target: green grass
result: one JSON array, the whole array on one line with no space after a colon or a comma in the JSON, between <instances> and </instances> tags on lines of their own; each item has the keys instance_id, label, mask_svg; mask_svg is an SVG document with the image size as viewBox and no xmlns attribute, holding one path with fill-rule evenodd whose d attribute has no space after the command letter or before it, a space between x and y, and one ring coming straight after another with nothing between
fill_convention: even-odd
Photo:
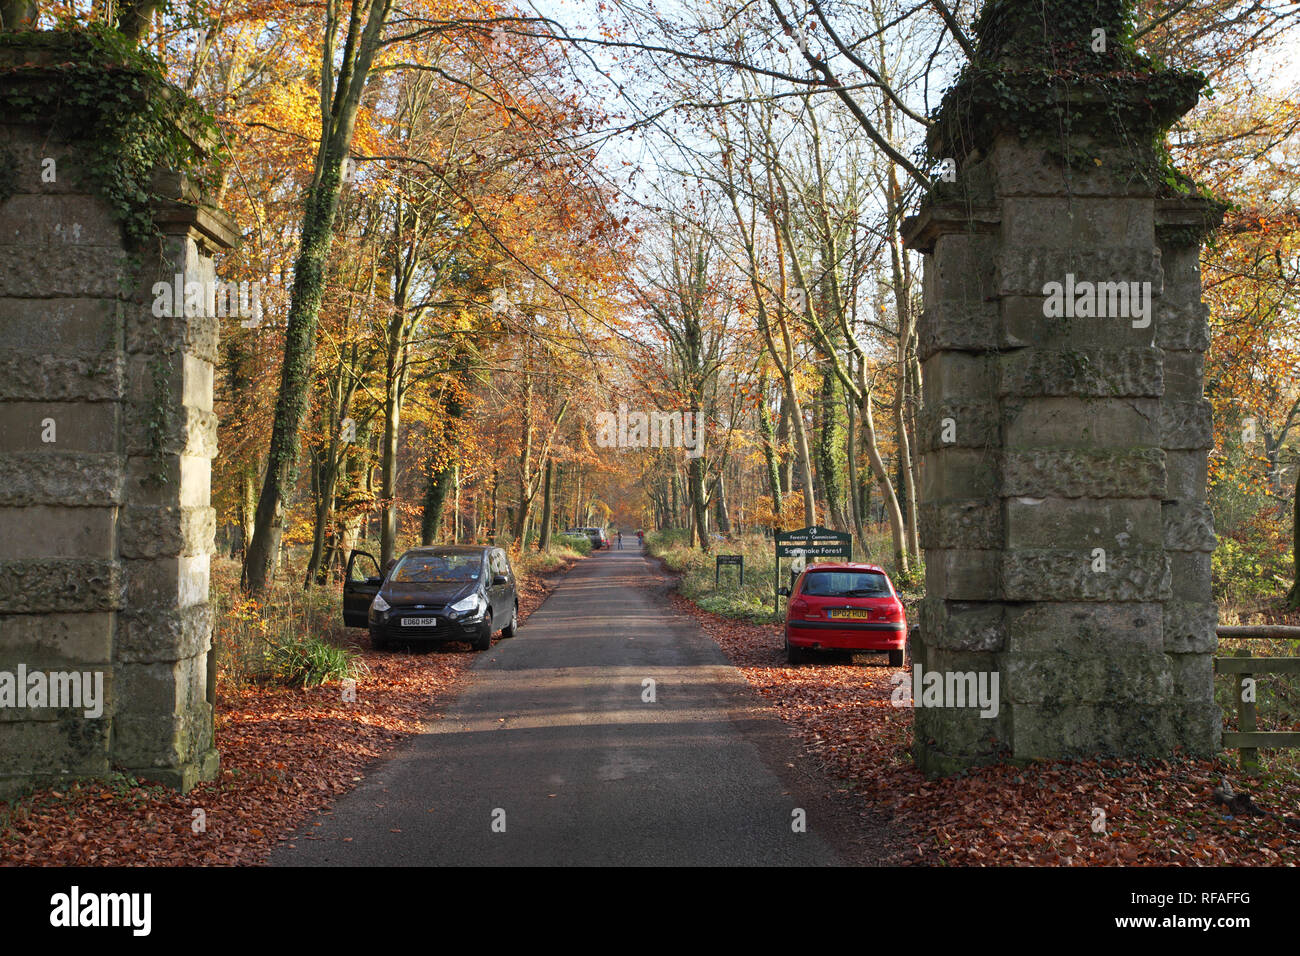
<instances>
[{"instance_id":1,"label":"green grass","mask_svg":"<svg viewBox=\"0 0 1300 956\"><path fill-rule=\"evenodd\" d=\"M273 647L271 654L272 671L276 680L285 685L306 688L357 677L369 671L354 651L327 642L318 638L309 637L292 639Z\"/></svg>"}]
</instances>

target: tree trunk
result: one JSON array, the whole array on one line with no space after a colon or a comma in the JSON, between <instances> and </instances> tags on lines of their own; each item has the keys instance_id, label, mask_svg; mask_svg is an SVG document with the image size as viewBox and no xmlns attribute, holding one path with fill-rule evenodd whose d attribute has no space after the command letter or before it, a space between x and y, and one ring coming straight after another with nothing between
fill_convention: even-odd
<instances>
[{"instance_id":1,"label":"tree trunk","mask_svg":"<svg viewBox=\"0 0 1300 956\"><path fill-rule=\"evenodd\" d=\"M1293 500L1293 541L1292 539L1294 581L1287 598L1287 606L1293 609L1300 608L1300 463L1297 463L1297 477L1295 493Z\"/></svg>"},{"instance_id":2,"label":"tree trunk","mask_svg":"<svg viewBox=\"0 0 1300 956\"><path fill-rule=\"evenodd\" d=\"M554 464L553 459L548 456L545 465L543 489L543 507L539 540L539 550L550 551L550 545L553 505L553 482Z\"/></svg>"},{"instance_id":3,"label":"tree trunk","mask_svg":"<svg viewBox=\"0 0 1300 956\"><path fill-rule=\"evenodd\" d=\"M724 534L729 534L732 529L728 509L725 479L724 474L720 474L716 480L714 493L715 503L715 513L718 531Z\"/></svg>"},{"instance_id":4,"label":"tree trunk","mask_svg":"<svg viewBox=\"0 0 1300 956\"><path fill-rule=\"evenodd\" d=\"M885 495L887 510L890 522L896 571L900 576L908 574L909 569L908 557L905 541L903 519L898 499L893 484L888 477L888 473L877 444L872 406L872 392L864 388L862 394L862 422L868 455L874 473L881 485Z\"/></svg>"},{"instance_id":5,"label":"tree trunk","mask_svg":"<svg viewBox=\"0 0 1300 956\"><path fill-rule=\"evenodd\" d=\"M827 368L823 371L820 396L820 432L818 438L818 472L822 479L827 517L832 527L841 532L849 527L841 505L843 490L843 481L838 459L838 454L843 442L843 435L840 427L839 414L842 398L837 377L831 369Z\"/></svg>"},{"instance_id":6,"label":"tree trunk","mask_svg":"<svg viewBox=\"0 0 1300 956\"><path fill-rule=\"evenodd\" d=\"M442 514L453 484L454 466L446 465L437 472L428 476L423 504L421 528L421 545L426 546L434 544L441 531Z\"/></svg>"},{"instance_id":7,"label":"tree trunk","mask_svg":"<svg viewBox=\"0 0 1300 956\"><path fill-rule=\"evenodd\" d=\"M318 320L325 284L325 276L342 182L342 163L351 145L360 99L392 0L373 0L363 34L353 56L353 44L361 8L354 7L351 28L332 96L322 95L323 125L314 176L306 198L286 326L281 379L275 409L265 478L256 511L254 532L244 564L241 583L248 593L261 593L270 584L282 537L285 500L293 491L300 445L300 431L311 386ZM329 53L322 65L322 89L327 94L331 88L327 81L334 71L332 44L327 44Z\"/></svg>"},{"instance_id":8,"label":"tree trunk","mask_svg":"<svg viewBox=\"0 0 1300 956\"><path fill-rule=\"evenodd\" d=\"M805 527L816 525L815 497L811 464L811 456L801 407L795 391L793 382L788 376L786 380L787 398L791 410L790 423L795 436L804 494L804 515Z\"/></svg>"},{"instance_id":9,"label":"tree trunk","mask_svg":"<svg viewBox=\"0 0 1300 956\"><path fill-rule=\"evenodd\" d=\"M773 502L773 512L777 519L774 523L774 529L779 526L779 520L783 507L780 466L774 443L774 431L771 410L767 400L768 390L768 379L765 371L759 381L760 400L758 410L758 419L760 438L763 448L767 474L767 479Z\"/></svg>"},{"instance_id":10,"label":"tree trunk","mask_svg":"<svg viewBox=\"0 0 1300 956\"><path fill-rule=\"evenodd\" d=\"M862 554L865 561L871 561L871 553L865 529L861 502L859 498L859 479L857 462L858 434L857 416L854 403L851 399L847 404L847 459L851 516Z\"/></svg>"},{"instance_id":11,"label":"tree trunk","mask_svg":"<svg viewBox=\"0 0 1300 956\"><path fill-rule=\"evenodd\" d=\"M704 552L708 553L710 549L707 525L707 507L704 491L704 470L703 456L698 456L691 459L688 469L688 480L690 501L694 527L698 535L699 545Z\"/></svg>"}]
</instances>

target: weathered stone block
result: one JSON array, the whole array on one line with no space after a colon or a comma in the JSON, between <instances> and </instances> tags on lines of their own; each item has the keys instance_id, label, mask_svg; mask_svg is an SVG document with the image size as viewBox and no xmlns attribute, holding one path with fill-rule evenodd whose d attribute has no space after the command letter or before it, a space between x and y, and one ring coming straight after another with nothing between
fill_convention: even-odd
<instances>
[{"instance_id":1,"label":"weathered stone block","mask_svg":"<svg viewBox=\"0 0 1300 956\"><path fill-rule=\"evenodd\" d=\"M110 720L81 719L62 721L15 721L6 723L0 737L0 793L7 786L11 793L24 784L45 779L86 775L100 775L108 773Z\"/></svg>"},{"instance_id":2,"label":"weathered stone block","mask_svg":"<svg viewBox=\"0 0 1300 956\"><path fill-rule=\"evenodd\" d=\"M1064 350L1032 349L1026 348L1003 354L1000 358L999 394L1025 396L1142 397L1160 396L1164 388L1162 355L1157 349L1147 348Z\"/></svg>"},{"instance_id":3,"label":"weathered stone block","mask_svg":"<svg viewBox=\"0 0 1300 956\"><path fill-rule=\"evenodd\" d=\"M164 412L157 403L150 401L146 403L128 405L124 433L126 437L128 456L151 456L155 451L154 442L159 441L159 451L165 455L181 455L211 458L216 455L218 436L217 419L214 413L186 406L168 404ZM154 437L157 427L159 438Z\"/></svg>"},{"instance_id":4,"label":"weathered stone block","mask_svg":"<svg viewBox=\"0 0 1300 956\"><path fill-rule=\"evenodd\" d=\"M51 136L49 131L37 127L6 123L0 127L0 145L12 159L12 176L8 185L15 193L46 195L69 194L85 195L87 172L75 146L58 136ZM52 182L45 174L47 158L54 161Z\"/></svg>"},{"instance_id":5,"label":"weathered stone block","mask_svg":"<svg viewBox=\"0 0 1300 956\"><path fill-rule=\"evenodd\" d=\"M22 299L0 297L0 327L6 335L6 350L14 354L74 356L93 356L106 352L116 352L122 303L114 299L74 298ZM41 397L39 392L31 397Z\"/></svg>"},{"instance_id":6,"label":"weathered stone block","mask_svg":"<svg viewBox=\"0 0 1300 956\"><path fill-rule=\"evenodd\" d=\"M997 139L990 151L989 165L994 173L997 192L1002 196L1149 196L1151 189L1135 173L1135 150L1131 147L1101 144L1078 137L1071 138L1071 148L1087 151L1095 161L1078 165L1068 164L1041 143L1024 143L1016 136L1002 136ZM1068 230L1068 222L1061 225L1062 232Z\"/></svg>"},{"instance_id":7,"label":"weathered stone block","mask_svg":"<svg viewBox=\"0 0 1300 956\"><path fill-rule=\"evenodd\" d=\"M94 246L78 250L77 256L34 255L30 247L20 244L0 243L0 275L5 277L0 293L12 298L45 300L51 297L85 297L106 299L120 297L128 266L127 256L120 248Z\"/></svg>"},{"instance_id":8,"label":"weathered stone block","mask_svg":"<svg viewBox=\"0 0 1300 956\"><path fill-rule=\"evenodd\" d=\"M1005 197L1001 203L1002 242L1008 247L1058 249L1069 252L1098 246L1142 250L1155 248L1154 203L1150 198L1121 198L1076 196Z\"/></svg>"},{"instance_id":9,"label":"weathered stone block","mask_svg":"<svg viewBox=\"0 0 1300 956\"><path fill-rule=\"evenodd\" d=\"M1171 599L1190 602L1204 601L1211 593L1211 555L1207 552L1188 552L1172 551L1168 553L1171 571Z\"/></svg>"},{"instance_id":10,"label":"weathered stone block","mask_svg":"<svg viewBox=\"0 0 1300 956\"><path fill-rule=\"evenodd\" d=\"M50 612L116 610L121 608L124 595L121 566L116 561L69 558L0 560L0 613L46 613Z\"/></svg>"},{"instance_id":11,"label":"weathered stone block","mask_svg":"<svg viewBox=\"0 0 1300 956\"><path fill-rule=\"evenodd\" d=\"M1007 638L1005 607L997 603L945 601L941 599L927 597L920 606L920 625L928 645L940 650L994 653L1004 649Z\"/></svg>"},{"instance_id":12,"label":"weathered stone block","mask_svg":"<svg viewBox=\"0 0 1300 956\"><path fill-rule=\"evenodd\" d=\"M159 716L184 716L192 705L201 702L194 700L194 688L188 658L173 661L121 663L117 669L117 683L123 699L129 700L132 713L146 713Z\"/></svg>"},{"instance_id":13,"label":"weathered stone block","mask_svg":"<svg viewBox=\"0 0 1300 956\"><path fill-rule=\"evenodd\" d=\"M213 363L217 361L219 337L219 319L215 317L155 317L145 307L128 313L125 324L126 346L128 354L149 353L188 353L201 360Z\"/></svg>"},{"instance_id":14,"label":"weathered stone block","mask_svg":"<svg viewBox=\"0 0 1300 956\"><path fill-rule=\"evenodd\" d=\"M984 448L1000 444L1000 424L997 406L991 403L944 401L924 406L917 419L917 441L921 451L931 451L947 447L970 448Z\"/></svg>"},{"instance_id":15,"label":"weathered stone block","mask_svg":"<svg viewBox=\"0 0 1300 956\"><path fill-rule=\"evenodd\" d=\"M32 398L55 402L94 401L114 401L123 394L123 362L115 353L103 353L94 356L32 355L22 353L0 354L0 401L21 401Z\"/></svg>"},{"instance_id":16,"label":"weathered stone block","mask_svg":"<svg viewBox=\"0 0 1300 956\"><path fill-rule=\"evenodd\" d=\"M1001 547L1003 534L1001 508L997 498L949 500L939 502L923 502L918 509L919 519L918 531L922 546L928 549L984 549Z\"/></svg>"},{"instance_id":17,"label":"weathered stone block","mask_svg":"<svg viewBox=\"0 0 1300 956\"><path fill-rule=\"evenodd\" d=\"M924 309L918 322L918 355L923 362L942 351L984 352L996 349L998 340L998 309L993 303L944 303Z\"/></svg>"},{"instance_id":18,"label":"weathered stone block","mask_svg":"<svg viewBox=\"0 0 1300 956\"><path fill-rule=\"evenodd\" d=\"M26 614L0 615L0 670L24 661L30 666L45 665L55 669L71 663L107 665L111 663L116 619L115 612L103 611L86 613Z\"/></svg>"},{"instance_id":19,"label":"weathered stone block","mask_svg":"<svg viewBox=\"0 0 1300 956\"><path fill-rule=\"evenodd\" d=\"M1104 549L1107 554L1128 549L1145 549L1160 548L1162 540L1160 503L1154 499L1071 499L1053 498L1009 498L1005 500L1006 547L1040 549L1066 546L1089 553L1096 548Z\"/></svg>"},{"instance_id":20,"label":"weathered stone block","mask_svg":"<svg viewBox=\"0 0 1300 956\"><path fill-rule=\"evenodd\" d=\"M1208 473L1208 460L1205 450L1178 451L1168 449L1165 453L1165 466L1167 477L1167 497L1174 500L1184 500L1199 501L1205 498Z\"/></svg>"},{"instance_id":21,"label":"weathered stone block","mask_svg":"<svg viewBox=\"0 0 1300 956\"><path fill-rule=\"evenodd\" d=\"M999 495L1001 485L995 449L946 446L937 450L924 453L920 477L921 499L927 501L966 497L995 497Z\"/></svg>"},{"instance_id":22,"label":"weathered stone block","mask_svg":"<svg viewBox=\"0 0 1300 956\"><path fill-rule=\"evenodd\" d=\"M1201 298L1200 250L1199 243L1177 244L1162 243L1162 265L1168 279L1169 289L1168 301L1182 305L1199 305Z\"/></svg>"},{"instance_id":23,"label":"weathered stone block","mask_svg":"<svg viewBox=\"0 0 1300 956\"><path fill-rule=\"evenodd\" d=\"M126 487L127 500L142 506L183 507L207 507L210 501L211 460L208 456L170 455L158 461L146 456L133 456L127 460Z\"/></svg>"},{"instance_id":24,"label":"weathered stone block","mask_svg":"<svg viewBox=\"0 0 1300 956\"><path fill-rule=\"evenodd\" d=\"M939 237L934 245L934 269L927 269L922 282L928 284L934 301L973 304L994 300L997 294L995 283L995 255L997 240L993 236L975 233L957 234L950 233Z\"/></svg>"},{"instance_id":25,"label":"weathered stone block","mask_svg":"<svg viewBox=\"0 0 1300 956\"><path fill-rule=\"evenodd\" d=\"M169 769L177 767L193 749L194 737L193 721L183 717L167 715L141 715L130 713L119 713L114 721L113 759L117 763L134 771L152 769Z\"/></svg>"},{"instance_id":26,"label":"weathered stone block","mask_svg":"<svg viewBox=\"0 0 1300 956\"><path fill-rule=\"evenodd\" d=\"M38 722L55 723L71 736L80 736L87 732L83 725L112 721L114 714L114 702L116 698L114 668L109 665L72 662L56 667L48 667L28 661L0 662L0 669L26 679L26 695L22 706L0 707L0 737L19 724ZM34 676L38 671L40 675L39 685L33 684Z\"/></svg>"},{"instance_id":27,"label":"weathered stone block","mask_svg":"<svg viewBox=\"0 0 1300 956\"><path fill-rule=\"evenodd\" d=\"M52 402L10 402L3 405L0 417L0 453L29 453L41 451L53 452L112 453L117 451L117 430L119 419L119 405L115 402ZM42 437L53 434L54 441L45 441Z\"/></svg>"},{"instance_id":28,"label":"weathered stone block","mask_svg":"<svg viewBox=\"0 0 1300 956\"><path fill-rule=\"evenodd\" d=\"M1201 301L1185 304L1161 300L1156 304L1155 317L1155 342L1161 349L1205 351L1211 342L1208 323L1209 309Z\"/></svg>"},{"instance_id":29,"label":"weathered stone block","mask_svg":"<svg viewBox=\"0 0 1300 956\"><path fill-rule=\"evenodd\" d=\"M54 192L34 194L20 192L10 197L3 207L0 217L6 241L38 248L45 255L55 254L76 257L87 253L93 246L119 255L122 239L121 228L107 204L95 196Z\"/></svg>"},{"instance_id":30,"label":"weathered stone block","mask_svg":"<svg viewBox=\"0 0 1300 956\"><path fill-rule=\"evenodd\" d=\"M215 455L216 444L215 435L215 417L210 414L213 410L214 372L214 364L187 352L183 357L183 382L181 398L182 404L203 413L207 413L214 423L212 447Z\"/></svg>"},{"instance_id":31,"label":"weathered stone block","mask_svg":"<svg viewBox=\"0 0 1300 956\"><path fill-rule=\"evenodd\" d=\"M946 352L931 357L923 363L922 374L923 406L948 402L959 403L996 401L997 368L993 356L964 352Z\"/></svg>"},{"instance_id":32,"label":"weathered stone block","mask_svg":"<svg viewBox=\"0 0 1300 956\"><path fill-rule=\"evenodd\" d=\"M1171 653L1166 656L1173 683L1174 692L1180 700L1188 702L1213 702L1214 696L1213 680L1214 676L1213 657L1208 653Z\"/></svg>"},{"instance_id":33,"label":"weathered stone block","mask_svg":"<svg viewBox=\"0 0 1300 956\"><path fill-rule=\"evenodd\" d=\"M1114 654L1158 656L1163 649L1161 605L1154 603L1050 603L1045 602L1008 607L1005 614L1008 639L1007 649L1014 655L1054 652L1080 659L1109 656Z\"/></svg>"},{"instance_id":34,"label":"weathered stone block","mask_svg":"<svg viewBox=\"0 0 1300 956\"><path fill-rule=\"evenodd\" d=\"M1155 338L1154 321L1148 326L1134 328L1133 320L1113 317L1050 317L1044 314L1046 298L1041 293L1036 295L1007 295L1001 299L1001 319L998 331L998 345L1003 349L1034 348L1069 351L1084 351L1104 346L1111 349L1143 349L1152 347Z\"/></svg>"},{"instance_id":35,"label":"weathered stone block","mask_svg":"<svg viewBox=\"0 0 1300 956\"><path fill-rule=\"evenodd\" d=\"M1004 404L1003 444L1009 449L1044 447L1085 447L1089 449L1160 447L1161 402L1152 398L1086 399L1043 397L1022 399L1014 404Z\"/></svg>"},{"instance_id":36,"label":"weathered stone block","mask_svg":"<svg viewBox=\"0 0 1300 956\"><path fill-rule=\"evenodd\" d=\"M1164 452L1153 447L1107 450L1083 449L1066 450L1044 449L1006 453L1003 464L1002 491L1004 496L1086 498L1128 498L1163 497L1165 487Z\"/></svg>"},{"instance_id":37,"label":"weathered stone block","mask_svg":"<svg viewBox=\"0 0 1300 956\"><path fill-rule=\"evenodd\" d=\"M1163 702L1124 701L1065 704L1053 702L1016 704L1014 715L1014 756L1026 759L1045 759L1105 755L1124 756L1146 754L1169 753L1177 741L1175 710Z\"/></svg>"},{"instance_id":38,"label":"weathered stone block","mask_svg":"<svg viewBox=\"0 0 1300 956\"><path fill-rule=\"evenodd\" d=\"M1210 602L1171 600L1162 605L1164 649L1172 654L1196 654L1213 653L1217 648L1217 606Z\"/></svg>"},{"instance_id":39,"label":"weathered stone block","mask_svg":"<svg viewBox=\"0 0 1300 956\"><path fill-rule=\"evenodd\" d=\"M1083 601L1158 602L1170 598L1170 571L1164 550L1138 550L1118 551L1106 556L1106 572L1093 571L1095 557L1088 551L1044 549L1022 549L1001 553L1002 595L1009 601Z\"/></svg>"},{"instance_id":40,"label":"weathered stone block","mask_svg":"<svg viewBox=\"0 0 1300 956\"><path fill-rule=\"evenodd\" d=\"M1207 449L1213 447L1212 426L1212 409L1208 401L1182 402L1165 401L1161 404L1159 420L1160 446L1166 449Z\"/></svg>"},{"instance_id":41,"label":"weathered stone block","mask_svg":"<svg viewBox=\"0 0 1300 956\"><path fill-rule=\"evenodd\" d=\"M213 617L211 605L204 603L171 610L133 609L120 614L117 650L117 658L124 663L174 661L206 654L210 648Z\"/></svg>"},{"instance_id":42,"label":"weathered stone block","mask_svg":"<svg viewBox=\"0 0 1300 956\"><path fill-rule=\"evenodd\" d=\"M123 511L119 552L123 558L153 558L186 555L210 554L214 550L215 530L215 510L211 508L167 508L143 506L129 506Z\"/></svg>"},{"instance_id":43,"label":"weathered stone block","mask_svg":"<svg viewBox=\"0 0 1300 956\"><path fill-rule=\"evenodd\" d=\"M1015 704L1073 703L1105 703L1120 700L1141 700L1152 703L1162 701L1171 694L1174 684L1163 655L1121 654L1081 657L1050 650L1034 653L1020 653L1008 658L1004 664L1007 699Z\"/></svg>"},{"instance_id":44,"label":"weathered stone block","mask_svg":"<svg viewBox=\"0 0 1300 956\"><path fill-rule=\"evenodd\" d=\"M1073 274L1077 281L1100 282L1150 283L1153 298L1160 295L1164 282L1159 249L1149 246L1061 249L1050 249L1031 246L1001 247L996 256L996 290L999 295L1043 296L1043 286L1050 282L1064 282L1068 274ZM1116 318L1114 322L1118 324L1124 320Z\"/></svg>"},{"instance_id":45,"label":"weathered stone block","mask_svg":"<svg viewBox=\"0 0 1300 956\"><path fill-rule=\"evenodd\" d=\"M1221 708L1213 701L1190 701L1173 701L1173 720L1177 744L1185 748L1190 755L1196 757L1212 757L1218 755L1221 748L1221 738L1223 715Z\"/></svg>"},{"instance_id":46,"label":"weathered stone block","mask_svg":"<svg viewBox=\"0 0 1300 956\"><path fill-rule=\"evenodd\" d=\"M1199 402L1203 397L1204 365L1204 354L1196 351L1164 351L1163 356L1164 378L1165 391L1164 396L1165 401L1184 402Z\"/></svg>"},{"instance_id":47,"label":"weathered stone block","mask_svg":"<svg viewBox=\"0 0 1300 956\"><path fill-rule=\"evenodd\" d=\"M116 556L116 507L98 508L40 505L25 507L0 507L0 541L4 541L4 553L10 559L59 558L81 556L109 560Z\"/></svg>"},{"instance_id":48,"label":"weathered stone block","mask_svg":"<svg viewBox=\"0 0 1300 956\"><path fill-rule=\"evenodd\" d=\"M115 454L86 454L39 451L37 452L0 454L0 506L64 505L109 506L122 503L123 460Z\"/></svg>"},{"instance_id":49,"label":"weathered stone block","mask_svg":"<svg viewBox=\"0 0 1300 956\"><path fill-rule=\"evenodd\" d=\"M1162 506L1163 534L1164 547L1170 551L1199 551L1212 552L1217 545L1211 508L1204 501L1165 501Z\"/></svg>"},{"instance_id":50,"label":"weathered stone block","mask_svg":"<svg viewBox=\"0 0 1300 956\"><path fill-rule=\"evenodd\" d=\"M208 595L210 557L207 553L186 556L152 559L131 559L124 561L127 584L127 601L131 607L164 609L181 608L206 602Z\"/></svg>"},{"instance_id":51,"label":"weathered stone block","mask_svg":"<svg viewBox=\"0 0 1300 956\"><path fill-rule=\"evenodd\" d=\"M927 594L943 597L952 600L980 601L997 594L1000 550L933 550L927 553L926 570Z\"/></svg>"}]
</instances>

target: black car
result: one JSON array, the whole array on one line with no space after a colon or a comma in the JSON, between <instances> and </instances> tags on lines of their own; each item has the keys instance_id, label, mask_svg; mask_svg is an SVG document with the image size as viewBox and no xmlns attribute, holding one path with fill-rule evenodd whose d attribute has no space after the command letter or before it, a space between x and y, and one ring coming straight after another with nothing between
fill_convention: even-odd
<instances>
[{"instance_id":1,"label":"black car","mask_svg":"<svg viewBox=\"0 0 1300 956\"><path fill-rule=\"evenodd\" d=\"M487 546L432 546L407 550L384 578L373 555L354 550L349 559L343 594L343 616L348 627L369 627L373 648L382 649L394 640L467 641L477 650L490 649L492 636L498 629L505 638L513 637L517 628L518 602L515 577L503 549Z\"/></svg>"}]
</instances>

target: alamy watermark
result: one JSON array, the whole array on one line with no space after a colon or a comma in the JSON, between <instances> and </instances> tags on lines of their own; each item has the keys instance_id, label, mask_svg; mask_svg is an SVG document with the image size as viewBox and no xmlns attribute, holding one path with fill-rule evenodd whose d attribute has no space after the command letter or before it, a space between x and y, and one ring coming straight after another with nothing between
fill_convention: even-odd
<instances>
[{"instance_id":1,"label":"alamy watermark","mask_svg":"<svg viewBox=\"0 0 1300 956\"><path fill-rule=\"evenodd\" d=\"M1053 281L1045 283L1042 290L1047 298L1043 306L1043 316L1051 318L1131 318L1133 328L1145 328L1151 325L1152 291L1151 282L1104 282L1076 281L1074 273L1067 273L1064 283Z\"/></svg>"},{"instance_id":2,"label":"alamy watermark","mask_svg":"<svg viewBox=\"0 0 1300 956\"><path fill-rule=\"evenodd\" d=\"M88 720L102 717L104 705L103 671L52 671L28 670L25 664L19 664L16 672L0 671L0 708L23 708L80 709Z\"/></svg>"},{"instance_id":3,"label":"alamy watermark","mask_svg":"<svg viewBox=\"0 0 1300 956\"><path fill-rule=\"evenodd\" d=\"M242 319L241 326L251 329L260 325L263 311L261 298L262 286L261 281L185 281L184 274L176 273L171 283L161 281L154 284L152 290L154 297L152 312L155 317L193 317L197 316L238 317Z\"/></svg>"},{"instance_id":4,"label":"alamy watermark","mask_svg":"<svg viewBox=\"0 0 1300 956\"><path fill-rule=\"evenodd\" d=\"M51 898L50 925L57 928L108 927L130 928L134 937L150 936L152 894L147 892L117 893L82 892L76 884L66 893L56 893Z\"/></svg>"},{"instance_id":5,"label":"alamy watermark","mask_svg":"<svg viewBox=\"0 0 1300 956\"><path fill-rule=\"evenodd\" d=\"M896 707L912 706L916 708L980 708L980 718L996 718L999 712L999 695L1000 675L998 671L986 672L925 671L920 664L915 664L911 678L911 701L907 699L908 675L904 672L895 673L891 679L895 686L891 696L891 704Z\"/></svg>"},{"instance_id":6,"label":"alamy watermark","mask_svg":"<svg viewBox=\"0 0 1300 956\"><path fill-rule=\"evenodd\" d=\"M700 457L704 449L704 420L701 412L629 411L626 404L620 404L618 412L602 412L595 414L596 444L603 448L683 448L690 458Z\"/></svg>"}]
</instances>

